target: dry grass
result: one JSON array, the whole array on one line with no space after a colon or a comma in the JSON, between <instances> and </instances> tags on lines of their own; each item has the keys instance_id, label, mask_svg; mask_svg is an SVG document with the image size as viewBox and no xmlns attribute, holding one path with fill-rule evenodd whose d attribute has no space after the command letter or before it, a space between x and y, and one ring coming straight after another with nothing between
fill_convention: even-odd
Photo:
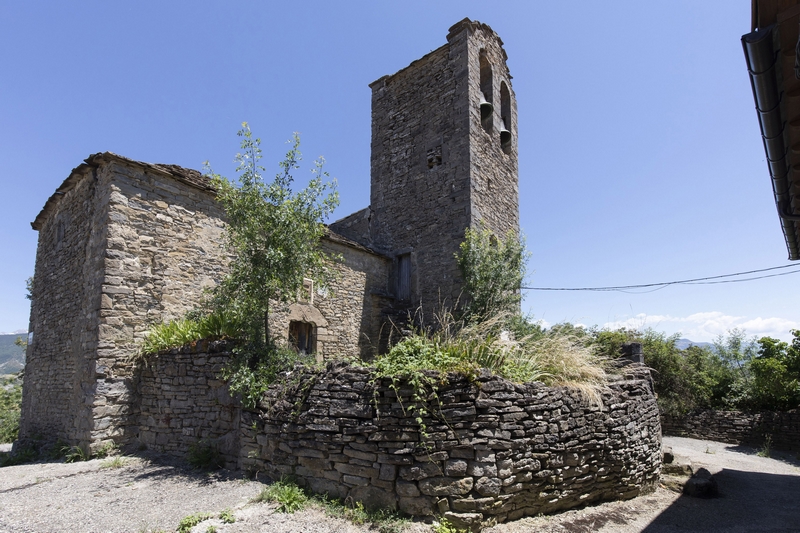
<instances>
[{"instance_id":1,"label":"dry grass","mask_svg":"<svg viewBox=\"0 0 800 533\"><path fill-rule=\"evenodd\" d=\"M581 337L572 330L556 327L546 330L533 327L506 314L495 316L479 322L466 323L456 320L450 312L445 311L436 315L436 326L425 332L419 331L395 344L389 353L374 360L383 374L404 374L424 369L430 369L445 372L471 372L484 367L498 375L517 383L540 381L549 386L565 387L576 390L591 404L601 405L602 393L606 388L608 361L598 355L586 338ZM524 327L510 327L514 322Z\"/></svg>"}]
</instances>

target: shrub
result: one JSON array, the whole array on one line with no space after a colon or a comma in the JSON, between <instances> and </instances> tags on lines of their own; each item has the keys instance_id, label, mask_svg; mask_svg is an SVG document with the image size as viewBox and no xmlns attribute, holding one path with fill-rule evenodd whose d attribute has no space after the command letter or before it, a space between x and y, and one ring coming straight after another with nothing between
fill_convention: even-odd
<instances>
[{"instance_id":1,"label":"shrub","mask_svg":"<svg viewBox=\"0 0 800 533\"><path fill-rule=\"evenodd\" d=\"M505 314L479 322L460 323L449 316L439 322L439 327L431 333L418 332L400 341L387 354L376 357L373 363L376 368L376 377L420 381L420 371L459 372L468 375L475 373L480 368L486 368L498 375L517 383L541 381L548 385L578 388L590 400L598 403L600 393L605 387L607 361L597 355L587 339L574 334L571 329L554 327L548 330L521 324L518 317L515 331L528 334L519 338L507 326L511 319Z\"/></svg>"},{"instance_id":2,"label":"shrub","mask_svg":"<svg viewBox=\"0 0 800 533\"><path fill-rule=\"evenodd\" d=\"M18 435L21 409L22 387L22 381L17 377L5 378L0 384L0 443L7 443L15 441Z\"/></svg>"},{"instance_id":3,"label":"shrub","mask_svg":"<svg viewBox=\"0 0 800 533\"><path fill-rule=\"evenodd\" d=\"M510 231L504 238L498 239L492 231L482 226L476 229L467 228L456 259L464 280L464 288L467 298L463 311L466 320L480 322L503 313L518 313L521 300L520 289L525 273L525 262L528 256L523 238Z\"/></svg>"}]
</instances>

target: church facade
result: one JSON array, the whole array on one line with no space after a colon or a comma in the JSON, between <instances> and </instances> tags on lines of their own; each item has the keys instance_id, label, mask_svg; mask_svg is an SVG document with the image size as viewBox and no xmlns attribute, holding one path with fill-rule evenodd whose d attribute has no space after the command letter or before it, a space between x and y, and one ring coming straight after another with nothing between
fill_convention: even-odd
<instances>
[{"instance_id":1,"label":"church facade","mask_svg":"<svg viewBox=\"0 0 800 533\"><path fill-rule=\"evenodd\" d=\"M516 102L501 40L487 25L465 19L450 28L446 44L396 73L372 82L371 205L331 224L321 247L343 258L330 266L337 270L330 287L315 287L310 281L296 303L276 315L271 328L321 359L357 354L367 359L386 346L386 326L399 314L418 308L430 313L436 306L454 304L463 288L455 257L466 229L482 224L499 234L519 230ZM208 179L197 171L172 165L143 163L104 151L93 155L75 169L48 200L32 225L39 234L29 330L32 334L26 358L20 438L47 437L94 448L110 442L122 445L137 442L140 410L134 359L144 334L154 324L177 318L201 303L204 291L223 277L228 259L223 243L224 217Z\"/></svg>"}]
</instances>

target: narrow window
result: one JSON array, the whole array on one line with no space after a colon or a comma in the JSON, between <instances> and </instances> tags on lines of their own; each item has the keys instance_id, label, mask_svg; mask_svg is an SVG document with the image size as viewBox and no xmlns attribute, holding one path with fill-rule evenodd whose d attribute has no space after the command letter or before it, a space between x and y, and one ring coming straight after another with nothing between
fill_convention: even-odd
<instances>
[{"instance_id":1,"label":"narrow window","mask_svg":"<svg viewBox=\"0 0 800 533\"><path fill-rule=\"evenodd\" d=\"M313 280L304 277L303 283L303 287L298 292L298 301L304 303L308 303L313 305L314 287Z\"/></svg>"},{"instance_id":2,"label":"narrow window","mask_svg":"<svg viewBox=\"0 0 800 533\"><path fill-rule=\"evenodd\" d=\"M57 224L56 233L56 244L59 245L61 244L64 238L65 234L65 224L63 219L59 219Z\"/></svg>"},{"instance_id":3,"label":"narrow window","mask_svg":"<svg viewBox=\"0 0 800 533\"><path fill-rule=\"evenodd\" d=\"M398 299L402 301L406 301L410 299L411 295L411 269L410 254L403 254L398 257L397 295Z\"/></svg>"},{"instance_id":4,"label":"narrow window","mask_svg":"<svg viewBox=\"0 0 800 533\"><path fill-rule=\"evenodd\" d=\"M296 321L291 321L289 325L289 340L292 347L300 354L311 354L316 352L316 328L314 324L306 322Z\"/></svg>"},{"instance_id":5,"label":"narrow window","mask_svg":"<svg viewBox=\"0 0 800 533\"><path fill-rule=\"evenodd\" d=\"M480 77L480 89L481 93L480 108L481 123L483 128L487 133L491 133L492 129L493 107L492 67L486 57L485 50L481 50L479 57Z\"/></svg>"},{"instance_id":6,"label":"narrow window","mask_svg":"<svg viewBox=\"0 0 800 533\"><path fill-rule=\"evenodd\" d=\"M510 153L512 142L512 133L509 129L512 127L511 112L511 106L510 93L505 82L501 82L500 92L501 106L501 123L500 137L501 147L505 153Z\"/></svg>"}]
</instances>

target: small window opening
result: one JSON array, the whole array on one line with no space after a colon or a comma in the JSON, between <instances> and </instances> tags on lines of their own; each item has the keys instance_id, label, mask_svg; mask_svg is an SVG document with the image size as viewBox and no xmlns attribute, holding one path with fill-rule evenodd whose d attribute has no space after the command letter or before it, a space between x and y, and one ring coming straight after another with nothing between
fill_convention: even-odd
<instances>
[{"instance_id":1,"label":"small window opening","mask_svg":"<svg viewBox=\"0 0 800 533\"><path fill-rule=\"evenodd\" d=\"M512 142L512 133L510 129L512 125L511 114L511 106L510 93L505 82L501 82L500 92L501 106L501 119L502 123L500 133L500 137L501 147L505 153L510 153Z\"/></svg>"},{"instance_id":2,"label":"small window opening","mask_svg":"<svg viewBox=\"0 0 800 533\"><path fill-rule=\"evenodd\" d=\"M487 133L491 133L492 129L492 122L494 108L493 105L492 68L486 56L485 50L481 50L479 57L480 77L480 90L481 94L480 109L481 123L483 128Z\"/></svg>"},{"instance_id":3,"label":"small window opening","mask_svg":"<svg viewBox=\"0 0 800 533\"><path fill-rule=\"evenodd\" d=\"M427 151L427 163L428 169L431 169L442 164L442 149L441 145L438 146Z\"/></svg>"},{"instance_id":4,"label":"small window opening","mask_svg":"<svg viewBox=\"0 0 800 533\"><path fill-rule=\"evenodd\" d=\"M57 224L56 233L56 244L59 245L61 244L64 238L65 234L65 227L64 220L60 219Z\"/></svg>"},{"instance_id":5,"label":"small window opening","mask_svg":"<svg viewBox=\"0 0 800 533\"><path fill-rule=\"evenodd\" d=\"M291 346L300 354L313 354L316 350L316 326L311 323L299 321L291 321L289 325L289 341Z\"/></svg>"},{"instance_id":6,"label":"small window opening","mask_svg":"<svg viewBox=\"0 0 800 533\"><path fill-rule=\"evenodd\" d=\"M411 269L410 254L403 254L398 257L397 288L397 296L399 300L404 301L410 300L411 294Z\"/></svg>"}]
</instances>

